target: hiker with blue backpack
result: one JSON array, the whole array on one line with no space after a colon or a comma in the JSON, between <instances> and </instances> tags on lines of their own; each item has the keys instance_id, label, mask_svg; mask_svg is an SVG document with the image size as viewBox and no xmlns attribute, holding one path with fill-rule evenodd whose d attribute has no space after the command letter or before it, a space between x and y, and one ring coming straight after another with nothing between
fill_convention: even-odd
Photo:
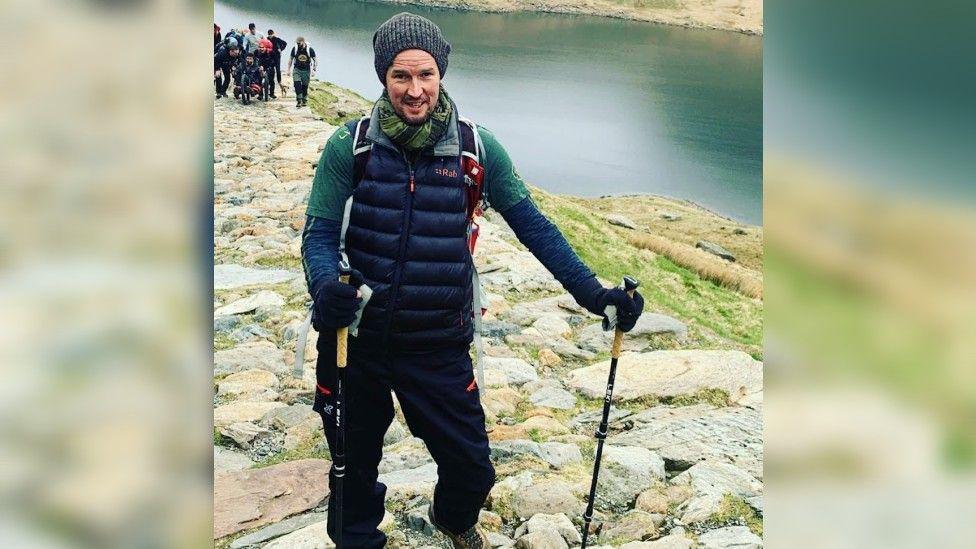
<instances>
[{"instance_id":1,"label":"hiker with blue backpack","mask_svg":"<svg viewBox=\"0 0 976 549\"><path fill-rule=\"evenodd\" d=\"M476 217L485 207L495 208L517 236L583 308L597 315L615 315L618 329L630 331L644 307L641 294L603 286L572 249L557 227L540 213L506 151L491 132L463 118L443 85L451 47L433 21L403 12L382 24L373 35L374 67L384 90L368 117L341 126L326 143L313 180L302 243L303 264L313 305L312 323L319 334L314 409L321 414L334 463L330 473L329 534L339 547L380 548L387 538L377 527L383 518L386 487L377 481L384 436L394 417L394 392L411 433L423 440L438 466L438 479L428 514L433 525L450 539L455 548L489 548L486 538L477 526L479 512L495 482L478 380L468 352L480 326L481 296L472 256L477 233Z\"/></svg>"}]
</instances>

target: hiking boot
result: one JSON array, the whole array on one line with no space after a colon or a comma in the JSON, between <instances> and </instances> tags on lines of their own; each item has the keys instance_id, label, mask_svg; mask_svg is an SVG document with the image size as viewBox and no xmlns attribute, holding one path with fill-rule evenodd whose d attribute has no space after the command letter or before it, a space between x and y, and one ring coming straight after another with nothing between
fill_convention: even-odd
<instances>
[{"instance_id":1,"label":"hiking boot","mask_svg":"<svg viewBox=\"0 0 976 549\"><path fill-rule=\"evenodd\" d=\"M453 545L454 549L491 549L486 537L476 525L472 527L460 534L455 534L438 524L434 517L434 507L433 502L429 505L428 514L428 518L434 527L450 539Z\"/></svg>"}]
</instances>

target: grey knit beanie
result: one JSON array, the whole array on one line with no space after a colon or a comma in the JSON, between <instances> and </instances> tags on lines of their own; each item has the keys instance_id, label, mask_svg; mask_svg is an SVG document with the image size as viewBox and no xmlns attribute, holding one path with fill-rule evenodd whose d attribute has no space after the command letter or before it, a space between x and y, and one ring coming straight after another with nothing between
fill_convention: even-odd
<instances>
[{"instance_id":1,"label":"grey knit beanie","mask_svg":"<svg viewBox=\"0 0 976 549\"><path fill-rule=\"evenodd\" d=\"M408 49L421 49L431 54L435 60L442 79L446 73L451 46L444 38L438 26L427 18L405 12L394 16L378 27L373 37L374 57L374 64L377 75L382 84L386 84L386 72L396 56L401 52Z\"/></svg>"}]
</instances>

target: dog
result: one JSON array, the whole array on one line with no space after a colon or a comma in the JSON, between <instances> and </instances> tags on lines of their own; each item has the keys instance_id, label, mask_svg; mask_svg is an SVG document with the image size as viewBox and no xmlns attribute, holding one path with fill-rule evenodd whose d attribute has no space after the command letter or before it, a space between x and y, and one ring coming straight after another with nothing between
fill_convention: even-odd
<instances>
[{"instance_id":1,"label":"dog","mask_svg":"<svg viewBox=\"0 0 976 549\"><path fill-rule=\"evenodd\" d=\"M288 86L286 85L282 82L279 82L281 91L282 98L287 96Z\"/></svg>"}]
</instances>

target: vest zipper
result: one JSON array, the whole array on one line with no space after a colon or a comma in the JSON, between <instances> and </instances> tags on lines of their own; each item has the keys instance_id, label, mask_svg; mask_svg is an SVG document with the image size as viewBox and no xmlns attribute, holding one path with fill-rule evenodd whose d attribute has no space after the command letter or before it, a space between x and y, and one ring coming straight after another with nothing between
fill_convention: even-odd
<instances>
[{"instance_id":1,"label":"vest zipper","mask_svg":"<svg viewBox=\"0 0 976 549\"><path fill-rule=\"evenodd\" d=\"M403 255L404 255L409 234L410 222L412 215L412 208L414 188L414 169L412 163L404 153L403 157L408 167L409 175L410 192L408 195L403 231L400 236L400 239L393 284L391 288L391 306L386 335L386 346L388 347L391 336L393 320L398 303L398 296L401 276L404 263Z\"/></svg>"}]
</instances>

